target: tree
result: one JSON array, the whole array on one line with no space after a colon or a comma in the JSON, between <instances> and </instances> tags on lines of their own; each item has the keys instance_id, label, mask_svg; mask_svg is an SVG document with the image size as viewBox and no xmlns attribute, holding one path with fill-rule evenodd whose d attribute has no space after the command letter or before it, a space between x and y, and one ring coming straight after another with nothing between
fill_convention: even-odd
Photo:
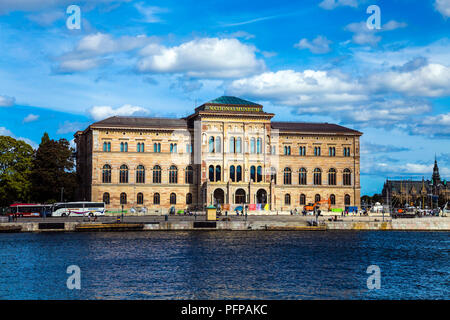
<instances>
[{"instance_id":1,"label":"tree","mask_svg":"<svg viewBox=\"0 0 450 320\"><path fill-rule=\"evenodd\" d=\"M77 187L77 179L74 170L74 161L72 155L74 150L70 146L69 142L65 139L61 139L57 141L49 139L48 134L44 132L44 135L34 157L31 178L32 184L32 191L33 199L39 202L53 203L60 200L62 187L64 196L63 200L73 200L75 196L75 192Z\"/></svg>"},{"instance_id":2,"label":"tree","mask_svg":"<svg viewBox=\"0 0 450 320\"><path fill-rule=\"evenodd\" d=\"M0 136L0 206L7 206L15 202L30 202L30 196L31 184L29 180L30 176L34 151L32 147L23 141L17 140L8 136Z\"/></svg>"}]
</instances>

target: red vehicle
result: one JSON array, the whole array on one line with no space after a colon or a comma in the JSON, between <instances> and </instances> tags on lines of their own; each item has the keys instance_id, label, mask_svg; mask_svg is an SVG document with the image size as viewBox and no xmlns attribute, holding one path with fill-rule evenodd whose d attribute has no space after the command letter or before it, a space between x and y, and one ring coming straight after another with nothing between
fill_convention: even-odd
<instances>
[{"instance_id":1,"label":"red vehicle","mask_svg":"<svg viewBox=\"0 0 450 320\"><path fill-rule=\"evenodd\" d=\"M40 217L44 212L46 207L45 205L37 204L28 204L16 203L18 204L14 204L10 205L7 215L11 216L15 215L18 217Z\"/></svg>"}]
</instances>

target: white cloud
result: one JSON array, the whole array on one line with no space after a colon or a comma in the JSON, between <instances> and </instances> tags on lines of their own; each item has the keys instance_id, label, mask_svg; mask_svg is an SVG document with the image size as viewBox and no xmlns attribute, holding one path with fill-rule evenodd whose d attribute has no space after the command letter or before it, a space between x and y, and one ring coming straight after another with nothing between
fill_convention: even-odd
<instances>
[{"instance_id":1,"label":"white cloud","mask_svg":"<svg viewBox=\"0 0 450 320\"><path fill-rule=\"evenodd\" d=\"M349 31L353 33L352 41L357 44L364 45L376 46L381 39L381 36L378 36L377 34L384 31L391 31L397 29L406 27L408 25L405 23L399 22L392 20L382 26L381 29L369 29L366 22L351 23L345 27L345 30Z\"/></svg>"},{"instance_id":2,"label":"white cloud","mask_svg":"<svg viewBox=\"0 0 450 320\"><path fill-rule=\"evenodd\" d=\"M435 3L435 8L445 17L450 17L450 0L436 0Z\"/></svg>"},{"instance_id":3,"label":"white cloud","mask_svg":"<svg viewBox=\"0 0 450 320\"><path fill-rule=\"evenodd\" d=\"M95 120L102 120L109 117L114 116L131 116L146 115L150 112L146 109L138 106L134 106L127 104L120 107L114 109L113 107L109 106L94 106L88 110L89 115Z\"/></svg>"},{"instance_id":4,"label":"white cloud","mask_svg":"<svg viewBox=\"0 0 450 320\"><path fill-rule=\"evenodd\" d=\"M257 51L255 47L241 43L238 39L203 38L190 41L174 47L169 48L152 44L141 50L142 59L138 62L137 69L142 72L167 73L183 73L190 77L216 78L229 78L245 76L251 74L261 71L266 67L263 60L256 58L255 52Z\"/></svg>"},{"instance_id":5,"label":"white cloud","mask_svg":"<svg viewBox=\"0 0 450 320\"><path fill-rule=\"evenodd\" d=\"M74 134L75 132L86 128L89 124L87 123L78 122L64 121L64 123L59 125L59 127L57 131L58 134L65 134L70 133Z\"/></svg>"},{"instance_id":6,"label":"white cloud","mask_svg":"<svg viewBox=\"0 0 450 320\"><path fill-rule=\"evenodd\" d=\"M22 137L17 137L8 129L4 127L0 127L0 136L9 136L17 140L20 140L25 142L30 145L33 149L37 149L39 145L30 139Z\"/></svg>"},{"instance_id":7,"label":"white cloud","mask_svg":"<svg viewBox=\"0 0 450 320\"><path fill-rule=\"evenodd\" d=\"M145 4L141 2L136 4L135 3L135 7L143 17L142 22L149 23L157 23L162 22L161 18L157 14L169 12L166 8L163 8L155 6L145 6Z\"/></svg>"},{"instance_id":8,"label":"white cloud","mask_svg":"<svg viewBox=\"0 0 450 320\"><path fill-rule=\"evenodd\" d=\"M0 14L7 13L15 11L38 11L45 10L57 7L66 6L73 4L74 0L0 0ZM125 2L129 2L132 0L78 0L76 4L87 4L93 6L104 4L118 3Z\"/></svg>"},{"instance_id":9,"label":"white cloud","mask_svg":"<svg viewBox=\"0 0 450 320\"><path fill-rule=\"evenodd\" d=\"M7 96L1 95L0 96L0 107L6 107L13 106L15 103L15 99L16 98Z\"/></svg>"},{"instance_id":10,"label":"white cloud","mask_svg":"<svg viewBox=\"0 0 450 320\"><path fill-rule=\"evenodd\" d=\"M55 11L57 10L53 11L46 11L34 14L31 14L27 16L28 19L42 26L48 26L52 25L55 21L62 19L66 16L64 11L63 10Z\"/></svg>"},{"instance_id":11,"label":"white cloud","mask_svg":"<svg viewBox=\"0 0 450 320\"><path fill-rule=\"evenodd\" d=\"M308 39L304 38L302 39L296 44L294 46L300 49L308 49L313 53L317 54L321 54L328 53L330 50L329 44L332 42L325 37L319 35L314 39L310 42Z\"/></svg>"},{"instance_id":12,"label":"white cloud","mask_svg":"<svg viewBox=\"0 0 450 320\"><path fill-rule=\"evenodd\" d=\"M343 6L357 7L358 5L358 0L324 0L318 5L322 8L328 10L332 10L336 8L336 7Z\"/></svg>"},{"instance_id":13,"label":"white cloud","mask_svg":"<svg viewBox=\"0 0 450 320\"><path fill-rule=\"evenodd\" d=\"M437 97L450 95L450 68L439 64L428 64L414 70L408 72L390 71L376 74L370 77L369 78L369 82L378 90L388 90L402 93L409 96Z\"/></svg>"},{"instance_id":14,"label":"white cloud","mask_svg":"<svg viewBox=\"0 0 450 320\"><path fill-rule=\"evenodd\" d=\"M23 123L27 123L31 122L36 121L39 119L39 115L32 114L28 114L23 120Z\"/></svg>"}]
</instances>

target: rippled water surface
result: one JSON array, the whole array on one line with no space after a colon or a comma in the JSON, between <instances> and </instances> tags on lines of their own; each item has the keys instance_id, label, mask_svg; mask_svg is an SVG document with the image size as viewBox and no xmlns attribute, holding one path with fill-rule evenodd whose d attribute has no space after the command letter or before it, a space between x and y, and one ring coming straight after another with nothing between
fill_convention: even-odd
<instances>
[{"instance_id":1,"label":"rippled water surface","mask_svg":"<svg viewBox=\"0 0 450 320\"><path fill-rule=\"evenodd\" d=\"M449 262L450 240L448 232L247 232L147 232L125 233L39 233L0 234L0 299L7 299L450 299L450 267ZM78 265L81 270L81 290L70 290L65 286L68 275L65 271L69 265ZM369 265L378 265L381 270L381 290L368 290L366 284L368 276L366 270Z\"/></svg>"}]
</instances>

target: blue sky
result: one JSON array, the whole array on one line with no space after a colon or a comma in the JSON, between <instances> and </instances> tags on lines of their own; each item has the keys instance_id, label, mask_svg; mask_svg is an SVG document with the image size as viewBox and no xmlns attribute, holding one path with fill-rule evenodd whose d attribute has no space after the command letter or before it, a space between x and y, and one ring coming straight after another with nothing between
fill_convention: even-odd
<instances>
[{"instance_id":1,"label":"blue sky","mask_svg":"<svg viewBox=\"0 0 450 320\"><path fill-rule=\"evenodd\" d=\"M191 113L195 106L222 95L234 95L263 104L266 111L275 113L278 121L310 121L333 122L363 131L361 162L362 194L380 192L385 178L430 178L434 157L436 153L443 177L450 177L450 0L413 1L409 0L376 1L352 0L257 1L171 0L162 1L106 0L1 0L0 5L0 134L23 139L35 147L46 130L51 137L72 139L74 131L86 128L91 122L113 115L137 115L180 117ZM69 30L66 25L68 6L73 4L81 7L81 30ZM366 11L371 4L380 7L381 29L370 30L365 23L370 15Z\"/></svg>"}]
</instances>

